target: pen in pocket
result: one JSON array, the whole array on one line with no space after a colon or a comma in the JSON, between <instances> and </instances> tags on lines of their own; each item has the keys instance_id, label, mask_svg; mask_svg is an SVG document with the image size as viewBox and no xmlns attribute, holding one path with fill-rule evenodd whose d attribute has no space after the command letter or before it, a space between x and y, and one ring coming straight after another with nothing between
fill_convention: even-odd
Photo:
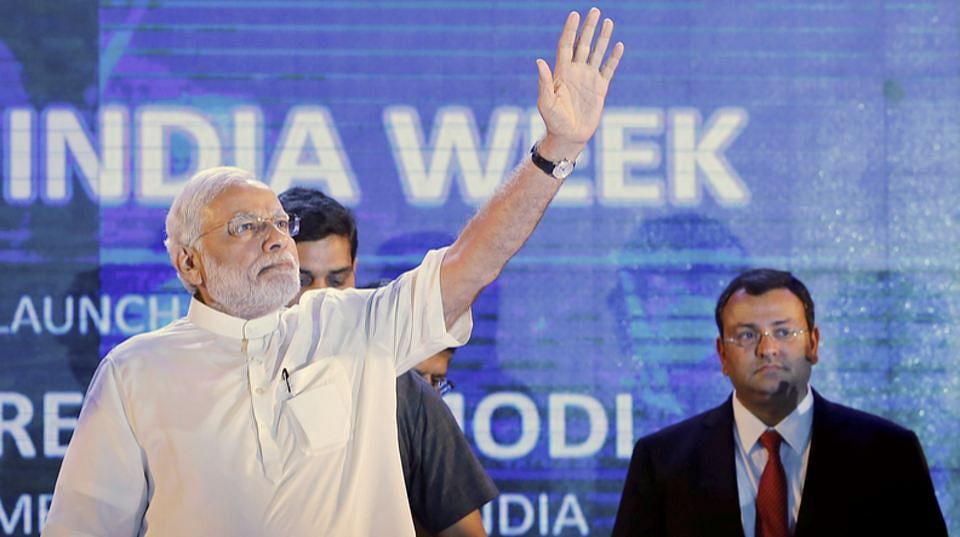
<instances>
[{"instance_id":1,"label":"pen in pocket","mask_svg":"<svg viewBox=\"0 0 960 537\"><path fill-rule=\"evenodd\" d=\"M286 368L283 368L282 371L281 376L283 380L285 383L288 394L292 394L292 391L289 379L289 374Z\"/></svg>"}]
</instances>

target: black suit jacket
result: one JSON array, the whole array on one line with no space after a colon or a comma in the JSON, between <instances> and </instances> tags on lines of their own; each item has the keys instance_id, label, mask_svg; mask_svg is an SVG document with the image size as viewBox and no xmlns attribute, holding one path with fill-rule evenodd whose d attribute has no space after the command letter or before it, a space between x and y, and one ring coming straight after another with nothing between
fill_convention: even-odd
<instances>
[{"instance_id":1,"label":"black suit jacket","mask_svg":"<svg viewBox=\"0 0 960 537\"><path fill-rule=\"evenodd\" d=\"M794 537L899 535L906 536L947 536L946 527L935 494L925 457L915 433L884 419L827 401L814 391L811 449ZM639 440L634 449L613 533L614 536L692 536L743 537L736 475L733 407L729 398L724 404Z\"/></svg>"}]
</instances>

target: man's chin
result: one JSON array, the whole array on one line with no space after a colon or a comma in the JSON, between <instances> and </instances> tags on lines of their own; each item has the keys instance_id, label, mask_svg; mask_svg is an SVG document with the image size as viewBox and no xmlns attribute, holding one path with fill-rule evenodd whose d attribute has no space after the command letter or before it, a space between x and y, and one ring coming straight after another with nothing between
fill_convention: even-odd
<instances>
[{"instance_id":1,"label":"man's chin","mask_svg":"<svg viewBox=\"0 0 960 537\"><path fill-rule=\"evenodd\" d=\"M264 278L259 280L256 285L261 288L268 288L272 292L266 293L258 293L252 288L245 297L239 297L230 303L220 302L226 312L237 317L249 319L258 318L284 308L296 295L299 290L298 281L278 279L274 280Z\"/></svg>"},{"instance_id":2,"label":"man's chin","mask_svg":"<svg viewBox=\"0 0 960 537\"><path fill-rule=\"evenodd\" d=\"M775 400L779 400L785 398L795 397L796 393L796 389L791 382L784 379L768 379L768 380L755 386L754 392L760 399Z\"/></svg>"},{"instance_id":3,"label":"man's chin","mask_svg":"<svg viewBox=\"0 0 960 537\"><path fill-rule=\"evenodd\" d=\"M299 271L295 266L286 264L280 265L273 265L263 268L254 276L252 284L255 285L271 286L282 285L294 285L299 289Z\"/></svg>"},{"instance_id":4,"label":"man's chin","mask_svg":"<svg viewBox=\"0 0 960 537\"><path fill-rule=\"evenodd\" d=\"M258 278L266 276L285 276L290 277L291 276L299 281L298 268L294 264L287 262L278 263L266 266L260 269L256 277Z\"/></svg>"}]
</instances>

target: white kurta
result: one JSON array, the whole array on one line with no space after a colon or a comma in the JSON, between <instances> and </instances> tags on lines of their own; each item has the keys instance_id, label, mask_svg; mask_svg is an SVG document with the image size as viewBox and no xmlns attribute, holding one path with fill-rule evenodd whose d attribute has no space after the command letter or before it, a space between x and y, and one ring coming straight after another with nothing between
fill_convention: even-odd
<instances>
[{"instance_id":1,"label":"white kurta","mask_svg":"<svg viewBox=\"0 0 960 537\"><path fill-rule=\"evenodd\" d=\"M429 253L421 266L378 290L322 291L306 293L297 307L249 321L228 316L193 300L187 316L162 329L129 339L104 358L90 387L58 479L44 534L49 537L86 535L135 536L401 536L414 534L399 460L396 418L396 377L440 349L465 344L473 324L468 311L449 332L445 328L439 282L442 250Z\"/></svg>"}]
</instances>

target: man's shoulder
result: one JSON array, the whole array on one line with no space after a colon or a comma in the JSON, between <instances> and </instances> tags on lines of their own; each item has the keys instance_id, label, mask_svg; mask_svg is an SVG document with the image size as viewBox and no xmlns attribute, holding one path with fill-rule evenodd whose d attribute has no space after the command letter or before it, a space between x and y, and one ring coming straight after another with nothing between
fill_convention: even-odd
<instances>
[{"instance_id":1,"label":"man's shoulder","mask_svg":"<svg viewBox=\"0 0 960 537\"><path fill-rule=\"evenodd\" d=\"M691 476L691 472L697 472L705 460L722 461L728 451L732 462L734 443L732 409L728 398L725 403L644 436L636 442L630 462L631 472L638 471L660 476L665 479L685 479L680 476Z\"/></svg>"},{"instance_id":2,"label":"man's shoulder","mask_svg":"<svg viewBox=\"0 0 960 537\"><path fill-rule=\"evenodd\" d=\"M664 449L670 451L674 451L684 446L696 447L699 437L709 430L726 425L732 428L732 409L728 398L724 403L644 436L638 440L637 444L647 446L653 449Z\"/></svg>"},{"instance_id":3,"label":"man's shoulder","mask_svg":"<svg viewBox=\"0 0 960 537\"><path fill-rule=\"evenodd\" d=\"M342 314L352 307L356 308L367 302L375 290L350 288L346 289L325 288L305 291L297 303L285 309L282 314L284 318L288 320L298 318L302 316L324 317L331 313Z\"/></svg>"},{"instance_id":4,"label":"man's shoulder","mask_svg":"<svg viewBox=\"0 0 960 537\"><path fill-rule=\"evenodd\" d=\"M163 327L154 330L133 335L115 347L108 353L107 357L117 364L143 359L155 355L169 355L176 352L178 347L197 343L196 336L198 332L195 326L185 317L177 320Z\"/></svg>"},{"instance_id":5,"label":"man's shoulder","mask_svg":"<svg viewBox=\"0 0 960 537\"><path fill-rule=\"evenodd\" d=\"M419 374L414 370L410 370L397 377L398 419L431 420L435 421L439 418L453 417L442 398L430 384Z\"/></svg>"},{"instance_id":6,"label":"man's shoulder","mask_svg":"<svg viewBox=\"0 0 960 537\"><path fill-rule=\"evenodd\" d=\"M885 417L830 401L817 394L815 398L814 417L814 427L821 425L828 427L834 432L839 435L864 438L867 443L879 441L884 438L912 438L916 435L910 430ZM817 424L818 419L822 422Z\"/></svg>"},{"instance_id":7,"label":"man's shoulder","mask_svg":"<svg viewBox=\"0 0 960 537\"><path fill-rule=\"evenodd\" d=\"M397 401L398 409L398 416L405 415L414 414L420 411L428 389L432 389L415 370L410 370L398 376L396 380Z\"/></svg>"}]
</instances>

